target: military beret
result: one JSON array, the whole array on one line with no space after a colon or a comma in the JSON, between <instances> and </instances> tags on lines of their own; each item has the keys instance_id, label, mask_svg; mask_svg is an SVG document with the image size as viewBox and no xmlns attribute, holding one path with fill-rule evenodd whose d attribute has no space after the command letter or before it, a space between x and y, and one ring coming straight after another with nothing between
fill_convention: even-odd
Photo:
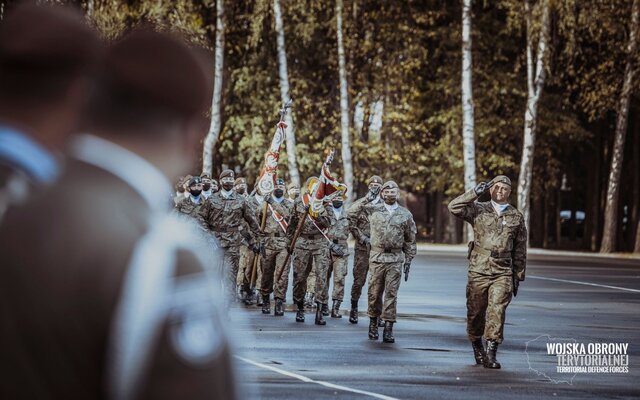
<instances>
[{"instance_id":1,"label":"military beret","mask_svg":"<svg viewBox=\"0 0 640 400\"><path fill-rule=\"evenodd\" d=\"M229 177L234 178L235 175L234 174L233 170L229 169L226 169L222 171L219 177L220 181L221 180L226 177Z\"/></svg>"},{"instance_id":2,"label":"military beret","mask_svg":"<svg viewBox=\"0 0 640 400\"><path fill-rule=\"evenodd\" d=\"M503 175L500 175L493 178L490 183L492 184L501 183L511 186L511 181L508 177Z\"/></svg>"},{"instance_id":3,"label":"military beret","mask_svg":"<svg viewBox=\"0 0 640 400\"><path fill-rule=\"evenodd\" d=\"M288 190L295 189L299 189L299 185L295 184L297 183L291 182L293 183L290 183L287 187Z\"/></svg>"},{"instance_id":4,"label":"military beret","mask_svg":"<svg viewBox=\"0 0 640 400\"><path fill-rule=\"evenodd\" d=\"M280 185L284 186L285 184L285 183L284 179L280 178L277 178L275 182L276 185Z\"/></svg>"},{"instance_id":5,"label":"military beret","mask_svg":"<svg viewBox=\"0 0 640 400\"><path fill-rule=\"evenodd\" d=\"M195 176L188 180L188 186L190 186L202 183L202 179L198 176Z\"/></svg>"},{"instance_id":6,"label":"military beret","mask_svg":"<svg viewBox=\"0 0 640 400\"><path fill-rule=\"evenodd\" d=\"M382 186L381 190L390 189L399 189L399 187L395 181L390 180L390 181L385 182Z\"/></svg>"},{"instance_id":7,"label":"military beret","mask_svg":"<svg viewBox=\"0 0 640 400\"><path fill-rule=\"evenodd\" d=\"M203 179L211 179L211 178L208 174L204 173L202 173L200 177Z\"/></svg>"},{"instance_id":8,"label":"military beret","mask_svg":"<svg viewBox=\"0 0 640 400\"><path fill-rule=\"evenodd\" d=\"M246 179L244 178L240 177L236 179L234 183L236 185L246 184Z\"/></svg>"},{"instance_id":9,"label":"military beret","mask_svg":"<svg viewBox=\"0 0 640 400\"><path fill-rule=\"evenodd\" d=\"M383 184L383 181L381 177L376 175L374 175L370 177L368 181L368 184L374 183Z\"/></svg>"}]
</instances>

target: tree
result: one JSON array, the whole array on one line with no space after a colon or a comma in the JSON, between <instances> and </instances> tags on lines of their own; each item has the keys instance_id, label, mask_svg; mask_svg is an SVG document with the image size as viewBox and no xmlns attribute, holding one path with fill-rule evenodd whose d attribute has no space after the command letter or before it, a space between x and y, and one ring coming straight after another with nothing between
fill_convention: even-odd
<instances>
[{"instance_id":1,"label":"tree","mask_svg":"<svg viewBox=\"0 0 640 400\"><path fill-rule=\"evenodd\" d=\"M534 57L533 11L530 0L525 0L526 38L527 80L527 99L524 120L524 136L517 193L518 199L518 207L524 216L526 226L529 227L530 211L530 194L532 185L534 152L535 148L539 102L544 86L546 75L545 71L546 65L546 58L548 51L548 43L551 25L550 16L551 9L548 0L542 0L542 17L538 37L537 50Z\"/></svg>"},{"instance_id":2,"label":"tree","mask_svg":"<svg viewBox=\"0 0 640 400\"><path fill-rule=\"evenodd\" d=\"M213 168L213 151L220 135L221 123L221 108L222 94L223 74L225 43L224 0L216 0L216 23L215 48L214 84L212 100L211 117L211 121L209 131L204 140L203 153L203 171L211 176Z\"/></svg>"},{"instance_id":3,"label":"tree","mask_svg":"<svg viewBox=\"0 0 640 400\"><path fill-rule=\"evenodd\" d=\"M636 71L635 60L637 56L637 42L640 8L640 0L633 0L632 11L627 48L627 62L625 68L623 85L619 101L612 158L608 182L604 220L604 228L600 251L602 253L609 253L616 250L616 242L618 218L618 203L620 178L622 167L630 99L632 92L634 76Z\"/></svg>"},{"instance_id":4,"label":"tree","mask_svg":"<svg viewBox=\"0 0 640 400\"><path fill-rule=\"evenodd\" d=\"M343 40L342 14L343 4L343 0L337 0L335 9L336 15L337 40L338 48L339 71L340 85L340 101L341 123L341 153L343 162L344 176L344 183L349 187L347 202L348 204L354 197L354 183L349 124L348 84L347 79L345 55Z\"/></svg>"},{"instance_id":5,"label":"tree","mask_svg":"<svg viewBox=\"0 0 640 400\"><path fill-rule=\"evenodd\" d=\"M289 100L290 96L290 90L287 63L287 56L285 44L285 36L280 0L274 0L273 5L277 39L277 47L279 66L279 70L281 99L283 104ZM290 177L292 182L300 185L300 176L297 165L297 157L295 131L291 112L287 114L285 121L288 126L286 130L286 151Z\"/></svg>"},{"instance_id":6,"label":"tree","mask_svg":"<svg viewBox=\"0 0 640 400\"><path fill-rule=\"evenodd\" d=\"M476 183L475 142L474 131L474 113L472 83L472 64L471 12L472 0L464 0L462 10L462 83L461 87L462 95L463 125L462 127L463 141L464 179L465 190L469 190L475 187ZM467 241L473 241L473 230L466 225Z\"/></svg>"}]
</instances>

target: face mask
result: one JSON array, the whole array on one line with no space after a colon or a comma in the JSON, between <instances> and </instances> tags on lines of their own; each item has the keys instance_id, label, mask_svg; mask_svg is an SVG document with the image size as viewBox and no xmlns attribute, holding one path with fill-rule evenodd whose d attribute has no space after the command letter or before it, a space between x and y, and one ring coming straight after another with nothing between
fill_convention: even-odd
<instances>
[{"instance_id":1,"label":"face mask","mask_svg":"<svg viewBox=\"0 0 640 400\"><path fill-rule=\"evenodd\" d=\"M341 208L343 205L343 201L333 201L332 204L334 208Z\"/></svg>"},{"instance_id":2,"label":"face mask","mask_svg":"<svg viewBox=\"0 0 640 400\"><path fill-rule=\"evenodd\" d=\"M388 205L392 205L396 203L398 197L396 196L398 195L386 195L384 198L385 203Z\"/></svg>"},{"instance_id":3,"label":"face mask","mask_svg":"<svg viewBox=\"0 0 640 400\"><path fill-rule=\"evenodd\" d=\"M205 191L209 191L211 189L212 185L210 184L204 184L203 186L203 190Z\"/></svg>"},{"instance_id":4,"label":"face mask","mask_svg":"<svg viewBox=\"0 0 640 400\"><path fill-rule=\"evenodd\" d=\"M281 189L275 189L274 191L274 195L276 198L280 198L284 195L284 191Z\"/></svg>"},{"instance_id":5,"label":"face mask","mask_svg":"<svg viewBox=\"0 0 640 400\"><path fill-rule=\"evenodd\" d=\"M200 195L202 191L201 189L190 189L190 191L189 191L192 196L196 197Z\"/></svg>"},{"instance_id":6,"label":"face mask","mask_svg":"<svg viewBox=\"0 0 640 400\"><path fill-rule=\"evenodd\" d=\"M376 187L371 187L369 190L371 193L377 196L380 192L381 190L381 186L374 186Z\"/></svg>"}]
</instances>

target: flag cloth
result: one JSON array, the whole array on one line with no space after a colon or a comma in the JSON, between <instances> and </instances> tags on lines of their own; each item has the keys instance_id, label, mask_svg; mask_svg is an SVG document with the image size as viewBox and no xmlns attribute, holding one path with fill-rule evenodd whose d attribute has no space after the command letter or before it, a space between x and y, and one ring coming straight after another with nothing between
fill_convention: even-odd
<instances>
[{"instance_id":1,"label":"flag cloth","mask_svg":"<svg viewBox=\"0 0 640 400\"><path fill-rule=\"evenodd\" d=\"M285 137L284 131L287 127L287 123L281 121L277 124L277 128L271 143L270 147L266 153L263 167L262 167L258 181L256 191L262 196L272 193L275 188L275 179L281 147Z\"/></svg>"}]
</instances>

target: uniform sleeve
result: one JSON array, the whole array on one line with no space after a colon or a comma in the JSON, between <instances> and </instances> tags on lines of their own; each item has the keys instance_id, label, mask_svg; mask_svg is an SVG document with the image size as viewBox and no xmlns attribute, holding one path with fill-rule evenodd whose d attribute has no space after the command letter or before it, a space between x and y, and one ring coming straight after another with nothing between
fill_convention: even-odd
<instances>
[{"instance_id":1,"label":"uniform sleeve","mask_svg":"<svg viewBox=\"0 0 640 400\"><path fill-rule=\"evenodd\" d=\"M405 264L411 263L417 252L416 240L416 236L417 230L415 222L411 215L409 219L405 225L404 240L403 247L403 251L405 255Z\"/></svg>"},{"instance_id":2,"label":"uniform sleeve","mask_svg":"<svg viewBox=\"0 0 640 400\"><path fill-rule=\"evenodd\" d=\"M211 204L211 200L207 199L206 199L199 211L199 214L201 218L203 224L206 228L211 230L212 228L210 222Z\"/></svg>"},{"instance_id":3,"label":"uniform sleeve","mask_svg":"<svg viewBox=\"0 0 640 400\"><path fill-rule=\"evenodd\" d=\"M514 240L514 244L512 253L513 267L513 271L519 281L523 281L525 278L526 263L527 251L527 242L528 236L527 229L523 221L516 237Z\"/></svg>"},{"instance_id":4,"label":"uniform sleeve","mask_svg":"<svg viewBox=\"0 0 640 400\"><path fill-rule=\"evenodd\" d=\"M290 215L288 219L288 223L287 236L292 237L294 235L300 220L302 216L302 211L297 208L298 203L296 200L290 207Z\"/></svg>"},{"instance_id":5,"label":"uniform sleeve","mask_svg":"<svg viewBox=\"0 0 640 400\"><path fill-rule=\"evenodd\" d=\"M250 230L252 231L254 235L259 235L261 232L260 226L256 216L255 210L253 210L249 202L243 199L243 217L249 226Z\"/></svg>"},{"instance_id":6,"label":"uniform sleeve","mask_svg":"<svg viewBox=\"0 0 640 400\"><path fill-rule=\"evenodd\" d=\"M325 228L329 228L335 224L337 220L331 206L325 206L316 219L316 221L320 226Z\"/></svg>"},{"instance_id":7,"label":"uniform sleeve","mask_svg":"<svg viewBox=\"0 0 640 400\"><path fill-rule=\"evenodd\" d=\"M358 222L360 215L363 210L364 201L358 200L349 207L347 211L347 217L349 222L351 233L357 242L361 243L365 240L366 235L360 230Z\"/></svg>"},{"instance_id":8,"label":"uniform sleeve","mask_svg":"<svg viewBox=\"0 0 640 400\"><path fill-rule=\"evenodd\" d=\"M457 197L450 202L448 206L449 211L455 216L464 220L468 222L473 225L474 224L474 220L477 214L477 207L475 201L478 197L473 189L472 189Z\"/></svg>"}]
</instances>

